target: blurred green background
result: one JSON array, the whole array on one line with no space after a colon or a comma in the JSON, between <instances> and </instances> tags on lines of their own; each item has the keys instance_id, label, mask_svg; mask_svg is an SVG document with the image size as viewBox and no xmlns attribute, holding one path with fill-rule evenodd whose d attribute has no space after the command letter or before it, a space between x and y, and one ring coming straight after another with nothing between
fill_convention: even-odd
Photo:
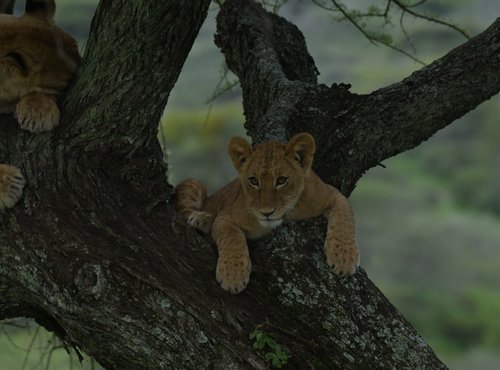
<instances>
[{"instance_id":1,"label":"blurred green background","mask_svg":"<svg viewBox=\"0 0 500 370\"><path fill-rule=\"evenodd\" d=\"M362 265L373 280L425 338L444 362L453 370L477 370L500 369L500 321L496 316L500 311L500 126L500 97L495 97L413 150L384 162L386 168L378 167L371 170L362 178L350 199L355 211L358 239L362 254ZM214 4L173 90L158 133L169 165L169 179L174 185L187 176L200 179L213 191L236 175L226 154L227 139L233 135L244 135L241 94L237 86L207 104L217 91L234 82L234 75L225 75L223 58L213 43L216 8ZM321 73L319 81L326 84L342 82L351 83L353 92L366 93L400 80L421 67L411 59L386 47L372 45L350 24L333 20L332 15L307 1L291 0L278 12L303 30L310 51ZM0 324L0 368L4 370L81 368L73 354L71 363L64 349L52 351L49 367L47 351L60 346L53 336L33 324L16 320ZM367 21L373 29L390 34L396 45L410 51L415 47L418 58L429 63L466 40L450 29L406 16L406 29L413 39L410 46L399 27L399 17L396 13L391 24L378 30L381 21ZM420 9L458 24L472 35L482 32L500 13L499 0L428 0ZM57 23L78 38L82 51L97 0L59 0ZM350 6L366 7L383 1L349 1ZM84 362L84 369L99 368L87 358Z\"/></svg>"}]
</instances>

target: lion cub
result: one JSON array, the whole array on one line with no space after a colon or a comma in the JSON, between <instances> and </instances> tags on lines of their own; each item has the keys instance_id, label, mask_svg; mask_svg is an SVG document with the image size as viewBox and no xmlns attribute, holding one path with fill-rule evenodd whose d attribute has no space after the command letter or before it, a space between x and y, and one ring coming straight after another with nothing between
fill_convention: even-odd
<instances>
[{"instance_id":1,"label":"lion cub","mask_svg":"<svg viewBox=\"0 0 500 370\"><path fill-rule=\"evenodd\" d=\"M311 169L315 148L314 138L309 133L299 133L286 144L270 141L252 147L244 138L234 137L229 142L228 151L239 177L228 184L211 196L207 198L206 190L197 180L191 179L184 180L176 187L178 211L188 223L206 233L210 232L217 246L219 255L216 270L216 278L222 288L232 293L240 293L248 284L251 271L251 264L246 239L255 239L267 234L286 220L299 220L324 215L328 220L328 228L324 247L328 263L339 276L353 274L359 264L359 253L355 238L355 229L353 215L346 198L335 188L323 182Z\"/></svg>"},{"instance_id":2,"label":"lion cub","mask_svg":"<svg viewBox=\"0 0 500 370\"><path fill-rule=\"evenodd\" d=\"M12 15L0 14L0 113L14 113L22 129L35 133L52 130L59 122L60 112L56 102L57 97L63 93L68 86L80 61L77 45L74 39L55 25L53 19L55 8L54 0L27 0L24 15L17 17ZM21 196L24 185L24 180L19 170L14 167L6 165L0 165L0 209L13 206Z\"/></svg>"}]
</instances>

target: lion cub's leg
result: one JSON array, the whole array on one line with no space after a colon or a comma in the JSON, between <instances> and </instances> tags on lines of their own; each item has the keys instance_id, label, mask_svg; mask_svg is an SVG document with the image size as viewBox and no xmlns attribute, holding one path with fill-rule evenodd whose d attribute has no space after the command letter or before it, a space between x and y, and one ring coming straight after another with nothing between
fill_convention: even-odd
<instances>
[{"instance_id":1,"label":"lion cub's leg","mask_svg":"<svg viewBox=\"0 0 500 370\"><path fill-rule=\"evenodd\" d=\"M22 193L25 183L25 181L21 173L17 168L8 165L0 164L0 209L13 207L21 197Z\"/></svg>"},{"instance_id":2,"label":"lion cub's leg","mask_svg":"<svg viewBox=\"0 0 500 370\"><path fill-rule=\"evenodd\" d=\"M60 112L54 97L40 93L31 93L21 97L16 107L16 116L21 128L29 131L33 133L48 131L52 129L59 124L60 116Z\"/></svg>"},{"instance_id":3,"label":"lion cub's leg","mask_svg":"<svg viewBox=\"0 0 500 370\"><path fill-rule=\"evenodd\" d=\"M176 186L177 204L177 208L183 218L192 226L206 233L209 233L213 222L214 216L207 212L201 211L203 203L207 195L205 187L198 181L193 179L186 179Z\"/></svg>"},{"instance_id":4,"label":"lion cub's leg","mask_svg":"<svg viewBox=\"0 0 500 370\"><path fill-rule=\"evenodd\" d=\"M241 292L248 284L251 271L251 262L245 236L243 231L233 223L218 216L215 220L212 229L212 236L217 246L219 255L216 270L216 279L221 285L223 289L235 294Z\"/></svg>"},{"instance_id":5,"label":"lion cub's leg","mask_svg":"<svg viewBox=\"0 0 500 370\"><path fill-rule=\"evenodd\" d=\"M325 241L325 252L329 266L334 268L335 273L341 276L353 274L359 265L359 251L355 239L355 229L353 213L347 199L336 189L332 187L331 195L332 206L325 213L328 223L327 233Z\"/></svg>"}]
</instances>

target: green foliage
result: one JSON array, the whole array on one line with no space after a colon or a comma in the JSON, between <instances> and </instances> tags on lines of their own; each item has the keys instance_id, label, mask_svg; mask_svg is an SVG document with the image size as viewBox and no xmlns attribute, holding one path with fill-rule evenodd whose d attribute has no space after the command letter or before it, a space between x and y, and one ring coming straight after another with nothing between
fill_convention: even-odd
<instances>
[{"instance_id":1,"label":"green foliage","mask_svg":"<svg viewBox=\"0 0 500 370\"><path fill-rule=\"evenodd\" d=\"M190 177L200 179L211 193L237 175L226 151L228 138L235 135L244 136L243 119L239 106L227 104L221 108L216 106L209 110L192 111L186 112L170 110L162 120L160 124L159 139L166 155L169 166L169 179L172 184L178 184L182 179Z\"/></svg>"},{"instance_id":2,"label":"green foliage","mask_svg":"<svg viewBox=\"0 0 500 370\"><path fill-rule=\"evenodd\" d=\"M54 370L61 369L70 370L74 369L87 370L103 370L100 366L85 355L81 364L78 357L72 349L66 348L56 336L37 325L32 320L18 319L13 319L0 322L0 370Z\"/></svg>"},{"instance_id":3,"label":"green foliage","mask_svg":"<svg viewBox=\"0 0 500 370\"><path fill-rule=\"evenodd\" d=\"M500 217L500 176L498 176L498 169L500 165L500 148L497 144L500 140L500 127L494 118L500 116L500 108L497 99L484 103L481 107L464 118L455 123L452 130L446 129L436 135L436 140L431 141L423 147L416 150L413 155L422 161L424 170L441 181L448 187L461 205L465 207L494 214Z\"/></svg>"},{"instance_id":4,"label":"green foliage","mask_svg":"<svg viewBox=\"0 0 500 370\"><path fill-rule=\"evenodd\" d=\"M416 295L410 287L404 288L400 287L395 290L391 289L395 295L395 302L404 312L408 312L408 319L418 328L423 328L425 333L434 349L440 352L457 354L480 348L486 349L492 352L500 352L500 323L496 316L500 309L500 293L492 289L480 289L468 287L453 295L444 295L435 289L428 289Z\"/></svg>"},{"instance_id":5,"label":"green foliage","mask_svg":"<svg viewBox=\"0 0 500 370\"><path fill-rule=\"evenodd\" d=\"M393 39L391 35L384 33L376 32L372 31L368 33L372 38L372 39L377 41L385 45L392 45L393 43Z\"/></svg>"},{"instance_id":6,"label":"green foliage","mask_svg":"<svg viewBox=\"0 0 500 370\"><path fill-rule=\"evenodd\" d=\"M277 343L273 336L269 333L259 328L259 325L255 330L250 333L249 338L254 341L252 347L257 350L261 351L265 349L269 351L265 354L265 358L270 362L272 367L277 368L282 368L287 362L290 357L282 348L280 344Z\"/></svg>"},{"instance_id":7,"label":"green foliage","mask_svg":"<svg viewBox=\"0 0 500 370\"><path fill-rule=\"evenodd\" d=\"M282 351L280 345L276 345L275 349L274 347L274 352L269 352L265 354L266 359L270 361L272 366L273 367L277 368L281 368L286 364L289 357L286 353Z\"/></svg>"}]
</instances>

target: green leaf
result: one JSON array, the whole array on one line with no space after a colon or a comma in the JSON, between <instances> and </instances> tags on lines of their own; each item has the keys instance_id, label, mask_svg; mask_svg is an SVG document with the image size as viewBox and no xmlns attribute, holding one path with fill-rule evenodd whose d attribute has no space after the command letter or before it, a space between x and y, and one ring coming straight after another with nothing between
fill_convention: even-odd
<instances>
[{"instance_id":1,"label":"green leaf","mask_svg":"<svg viewBox=\"0 0 500 370\"><path fill-rule=\"evenodd\" d=\"M277 368L282 368L283 364L279 358L274 358L272 361L272 365Z\"/></svg>"},{"instance_id":2,"label":"green leaf","mask_svg":"<svg viewBox=\"0 0 500 370\"><path fill-rule=\"evenodd\" d=\"M271 336L266 336L265 341L266 344L272 349L273 349L278 345L274 338L270 337Z\"/></svg>"}]
</instances>

